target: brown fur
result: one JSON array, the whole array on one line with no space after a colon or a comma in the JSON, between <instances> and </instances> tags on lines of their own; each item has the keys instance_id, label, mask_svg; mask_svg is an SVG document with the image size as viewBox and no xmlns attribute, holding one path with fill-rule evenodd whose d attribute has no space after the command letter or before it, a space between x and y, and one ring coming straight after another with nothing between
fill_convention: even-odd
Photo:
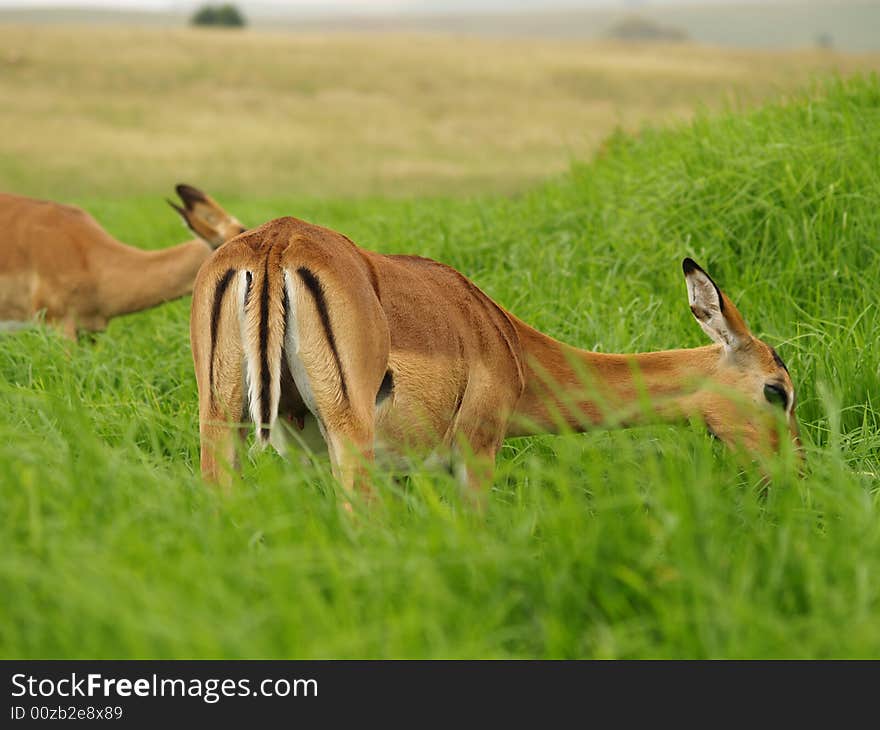
<instances>
[{"instance_id":1,"label":"brown fur","mask_svg":"<svg viewBox=\"0 0 880 730\"><path fill-rule=\"evenodd\" d=\"M460 273L440 263L414 256L385 256L361 249L341 234L292 218L281 218L235 238L218 251L200 271L192 297L191 340L199 390L202 474L210 481L229 481L227 467L235 465L238 422L249 410L263 441L274 438L283 422L294 435L316 417L328 448L334 473L346 488L369 487L362 468L379 450L399 456L413 452L451 456L469 485L482 485L490 476L495 456L504 437L610 425L626 426L654 419L702 418L722 440L758 452L776 447L774 413L761 392L766 381L777 383L794 399L792 382L767 345L752 336L733 304L722 294L726 337L738 337L735 350L722 345L633 355L609 355L577 350L540 333L500 307ZM702 285L696 307L720 307L700 268L687 269L686 276ZM793 440L798 441L793 406L786 415ZM299 392L304 374L307 391Z\"/></svg>"},{"instance_id":2,"label":"brown fur","mask_svg":"<svg viewBox=\"0 0 880 730\"><path fill-rule=\"evenodd\" d=\"M77 207L0 192L0 321L29 322L42 312L48 322L60 327L66 337L75 338L78 330L103 330L112 317L145 309L190 293L199 268L216 246L243 230L241 224L200 191L179 185L186 208L178 210L204 240L193 240L165 250L146 251L123 244L106 232L91 215Z\"/></svg>"}]
</instances>

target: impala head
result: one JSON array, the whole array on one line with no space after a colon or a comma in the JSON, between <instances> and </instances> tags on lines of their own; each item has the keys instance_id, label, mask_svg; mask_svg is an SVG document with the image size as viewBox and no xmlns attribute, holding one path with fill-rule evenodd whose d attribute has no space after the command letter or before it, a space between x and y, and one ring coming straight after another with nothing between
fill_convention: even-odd
<instances>
[{"instance_id":1,"label":"impala head","mask_svg":"<svg viewBox=\"0 0 880 730\"><path fill-rule=\"evenodd\" d=\"M712 369L717 387L700 390L698 407L709 428L716 436L729 443L736 443L752 451L778 448L779 418L784 419L789 436L799 452L800 446L795 410L795 391L787 367L774 349L753 335L739 311L702 268L688 257L683 263L690 307L697 321L708 336L721 346Z\"/></svg>"},{"instance_id":2,"label":"impala head","mask_svg":"<svg viewBox=\"0 0 880 730\"><path fill-rule=\"evenodd\" d=\"M214 248L218 247L240 233L246 230L236 218L228 213L209 196L202 191L186 184L177 184L176 189L177 193L183 203L183 208L169 200L169 204L173 207L182 218L187 227L197 236Z\"/></svg>"}]
</instances>

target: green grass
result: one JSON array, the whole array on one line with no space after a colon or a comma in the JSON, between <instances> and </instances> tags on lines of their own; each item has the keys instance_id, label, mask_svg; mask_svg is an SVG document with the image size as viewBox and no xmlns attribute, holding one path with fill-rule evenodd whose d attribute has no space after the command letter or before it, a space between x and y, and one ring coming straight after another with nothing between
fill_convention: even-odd
<instances>
[{"instance_id":1,"label":"green grass","mask_svg":"<svg viewBox=\"0 0 880 730\"><path fill-rule=\"evenodd\" d=\"M49 331L35 330L0 339L0 597L0 657L876 657L880 652L880 361L877 298L880 263L880 83L875 77L829 84L798 101L749 113L701 118L689 127L614 139L602 158L515 199L326 202L298 200L223 201L250 225L289 212L338 228L367 248L432 255L467 273L494 298L537 327L575 344L608 352L702 345L704 337L689 313L679 264L686 254L703 263L739 306L757 334L777 347L794 375L807 451L809 472L800 480L773 463L774 485L764 494L757 470L746 469L697 427L663 427L513 441L506 445L484 519L464 508L446 478L418 473L400 490L381 480L382 506L353 520L340 513L327 468L286 464L269 452L249 463L232 496L222 499L204 487L197 476L197 405L187 337L188 300L115 321L95 342L71 346ZM116 234L140 246L171 245L182 233L159 200L81 200Z\"/></svg>"}]
</instances>

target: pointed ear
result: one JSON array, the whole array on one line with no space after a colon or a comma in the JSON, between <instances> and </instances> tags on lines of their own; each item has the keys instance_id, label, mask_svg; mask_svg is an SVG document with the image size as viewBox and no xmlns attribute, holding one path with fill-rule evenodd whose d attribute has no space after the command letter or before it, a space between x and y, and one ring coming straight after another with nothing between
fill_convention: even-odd
<instances>
[{"instance_id":1,"label":"pointed ear","mask_svg":"<svg viewBox=\"0 0 880 730\"><path fill-rule=\"evenodd\" d=\"M244 230L240 223L234 217L230 215L209 196L202 191L192 186L184 184L178 184L175 189L183 204L183 208L170 200L166 201L181 217L188 228L197 236L215 248L221 245L230 238Z\"/></svg>"},{"instance_id":2,"label":"pointed ear","mask_svg":"<svg viewBox=\"0 0 880 730\"><path fill-rule=\"evenodd\" d=\"M689 303L692 313L701 327L712 340L731 350L735 350L741 347L751 339L751 334L742 316L730 300L718 287L705 271L690 258L685 258L682 265L687 287Z\"/></svg>"},{"instance_id":3,"label":"pointed ear","mask_svg":"<svg viewBox=\"0 0 880 730\"><path fill-rule=\"evenodd\" d=\"M197 203L205 203L209 202L208 196L201 190L190 185L179 183L174 187L177 193L188 209L192 209Z\"/></svg>"}]
</instances>

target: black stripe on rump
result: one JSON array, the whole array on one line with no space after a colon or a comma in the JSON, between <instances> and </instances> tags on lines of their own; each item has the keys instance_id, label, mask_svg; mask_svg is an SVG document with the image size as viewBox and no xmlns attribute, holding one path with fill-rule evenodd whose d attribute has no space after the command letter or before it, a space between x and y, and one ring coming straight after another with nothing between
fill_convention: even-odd
<instances>
[{"instance_id":1,"label":"black stripe on rump","mask_svg":"<svg viewBox=\"0 0 880 730\"><path fill-rule=\"evenodd\" d=\"M263 282L260 299L259 343L261 376L260 383L261 419L261 437L268 439L270 434L270 429L268 425L271 416L270 391L270 377L267 351L268 343L269 288L268 273L268 255L265 262Z\"/></svg>"},{"instance_id":2,"label":"black stripe on rump","mask_svg":"<svg viewBox=\"0 0 880 730\"><path fill-rule=\"evenodd\" d=\"M214 360L218 326L224 296L228 287L236 273L234 269L228 269L220 280L215 290L211 316L210 329L210 350L209 373L209 387L211 404L214 402Z\"/></svg>"},{"instance_id":3,"label":"black stripe on rump","mask_svg":"<svg viewBox=\"0 0 880 730\"><path fill-rule=\"evenodd\" d=\"M348 400L347 386L340 358L331 325L326 301L322 284L312 271L304 267L300 267L296 271L309 290L315 302L325 335L335 360L340 379L343 396Z\"/></svg>"},{"instance_id":4,"label":"black stripe on rump","mask_svg":"<svg viewBox=\"0 0 880 730\"><path fill-rule=\"evenodd\" d=\"M282 317L283 315L281 336L282 348L282 363L286 362L286 359L283 354L286 341L286 336L288 323L289 303L289 297L287 287L286 278L282 274Z\"/></svg>"}]
</instances>

